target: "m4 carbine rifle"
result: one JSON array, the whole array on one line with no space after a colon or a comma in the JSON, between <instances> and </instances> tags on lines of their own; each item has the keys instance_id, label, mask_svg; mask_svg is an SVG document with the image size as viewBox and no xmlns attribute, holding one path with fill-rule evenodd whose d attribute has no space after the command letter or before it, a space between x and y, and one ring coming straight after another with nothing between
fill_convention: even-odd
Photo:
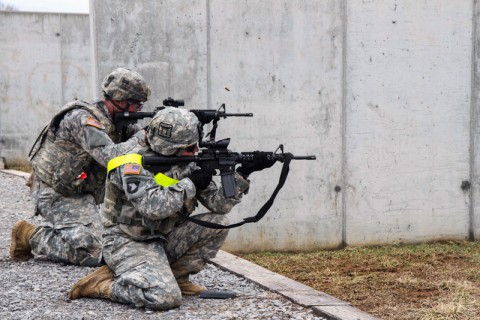
<instances>
[{"instance_id":1,"label":"m4 carbine rifle","mask_svg":"<svg viewBox=\"0 0 480 320\"><path fill-rule=\"evenodd\" d=\"M195 156L143 156L143 166L148 170L152 172L163 172L168 171L174 164L194 162L203 169L219 171L221 178L224 194L228 198L232 197L236 194L235 167L238 164L247 164L255 161L256 152L232 152L227 148L230 142L230 138L215 141L210 140L202 142L204 146ZM299 156L295 156L290 153L284 153L284 145L280 145L274 152L267 152L267 159L274 161L289 164L291 160L316 160L315 155Z\"/></svg>"},{"instance_id":2,"label":"m4 carbine rifle","mask_svg":"<svg viewBox=\"0 0 480 320\"><path fill-rule=\"evenodd\" d=\"M126 141L128 138L128 127L133 124L137 123L137 121L146 118L153 118L157 112L166 108L167 107L175 107L184 106L184 100L176 100L169 97L163 100L163 106L154 108L156 109L152 112L116 112L113 117L117 132L121 135L121 141ZM195 114L201 124L199 131L200 139L202 139L203 133L203 126L212 122L213 120L213 126L216 128L218 120L229 117L252 117L253 113L227 113L226 111L225 104L222 104L218 110L210 109L189 109L189 111ZM199 146L202 147L200 140Z\"/></svg>"},{"instance_id":3,"label":"m4 carbine rifle","mask_svg":"<svg viewBox=\"0 0 480 320\"><path fill-rule=\"evenodd\" d=\"M194 156L171 157L167 156L147 156L143 157L143 166L148 170L155 173L168 171L174 164L194 162L203 169L219 171L221 179L225 197L230 198L236 194L235 167L238 164L245 164L255 161L255 152L233 152L228 149L230 138L215 141L218 125L218 120L223 117L224 118L231 116L241 116L252 117L253 113L226 113L224 104L217 110L208 110L190 109L189 111L194 113L201 123L199 130L199 143L200 151ZM281 145L273 152L268 152L266 156L270 160L285 163L287 159L287 168L290 160L315 160L316 156L295 156L289 153L284 153L283 145ZM163 101L165 106L174 106L176 107L184 105L183 100L174 100L169 98ZM203 125L213 121L213 125L211 131L207 134L208 140L203 140Z\"/></svg>"},{"instance_id":4,"label":"m4 carbine rifle","mask_svg":"<svg viewBox=\"0 0 480 320\"><path fill-rule=\"evenodd\" d=\"M193 156L144 156L142 160L145 168L153 173L164 172L168 170L173 166L183 162L184 163L194 162L199 166L205 169L219 171L221 177L224 194L226 198L235 196L237 192L235 177L235 168L236 164L245 164L255 160L257 152L233 152L227 149L230 142L229 138L224 139L217 141L214 140L215 132L212 133L210 141L203 141L207 146L202 148L200 152ZM295 156L290 153L284 153L283 145L280 145L275 152L267 152L267 158L284 163L283 165L278 184L268 201L263 205L256 215L243 219L243 221L232 224L226 226L194 218L187 215L182 215L185 219L205 227L217 229L227 229L240 226L246 223L258 222L267 212L272 205L278 193L285 183L289 170L289 165L291 160L314 160L317 158L313 155L305 156Z\"/></svg>"},{"instance_id":5,"label":"m4 carbine rifle","mask_svg":"<svg viewBox=\"0 0 480 320\"><path fill-rule=\"evenodd\" d=\"M207 170L214 170L219 172L225 197L230 198L236 195L235 166L239 164L247 164L255 161L257 152L233 152L228 149L230 138L215 141L218 122L221 118L234 117L252 117L253 113L227 113L223 103L218 110L206 109L190 109L189 111L195 114L200 122L199 131L199 144L200 150L195 156L144 156L142 166L154 174L167 171L173 166L182 163L194 162L200 167ZM315 155L295 156L290 153L285 153L282 143L274 152L267 152L267 159L283 163L283 165L278 184L269 200L265 203L256 215L245 219L241 222L225 226L185 216L188 220L206 227L218 229L233 228L247 223L259 221L269 209L278 193L283 186L288 175L290 160L317 160ZM175 100L169 97L162 102L164 106L156 108L154 112L116 113L114 117L117 128L122 135L122 142L125 137L125 133L129 124L135 123L140 119L154 116L158 111L168 107L175 107L184 106L184 100ZM205 136L209 136L208 140L203 140L203 126L212 122L212 130Z\"/></svg>"}]
</instances>

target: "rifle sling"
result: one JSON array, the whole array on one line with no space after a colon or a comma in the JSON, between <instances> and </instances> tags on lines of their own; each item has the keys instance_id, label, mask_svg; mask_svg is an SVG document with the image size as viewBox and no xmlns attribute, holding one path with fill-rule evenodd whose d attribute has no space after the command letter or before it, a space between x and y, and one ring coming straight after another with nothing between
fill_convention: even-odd
<instances>
[{"instance_id":1,"label":"rifle sling","mask_svg":"<svg viewBox=\"0 0 480 320\"><path fill-rule=\"evenodd\" d=\"M202 226L214 229L229 229L241 226L246 223L258 222L259 220L263 218L273 204L274 201L278 193L285 183L289 172L289 165L293 157L292 153L285 153L284 155L285 157L279 180L277 185L269 200L264 204L255 216L249 217L244 219L240 222L228 225L223 225L194 218L181 213L178 214L185 218L189 221Z\"/></svg>"}]
</instances>

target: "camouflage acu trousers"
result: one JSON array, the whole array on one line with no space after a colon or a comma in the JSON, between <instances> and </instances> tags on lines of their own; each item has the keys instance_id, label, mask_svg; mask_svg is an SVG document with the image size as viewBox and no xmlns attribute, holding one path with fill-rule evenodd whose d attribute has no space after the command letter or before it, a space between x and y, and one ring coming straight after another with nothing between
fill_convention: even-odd
<instances>
[{"instance_id":1,"label":"camouflage acu trousers","mask_svg":"<svg viewBox=\"0 0 480 320\"><path fill-rule=\"evenodd\" d=\"M143 241L135 241L130 238L117 227L107 228L104 233L103 256L107 264L115 274L115 278L112 288L112 300L118 302L126 304L132 304L138 307L145 307L155 310L165 310L177 307L181 304L182 296L177 281L188 281L188 275L199 272L204 266L207 260L214 257L225 241L228 231L205 228L190 222L185 222L171 232L168 236L166 242L159 239ZM225 224L227 220L225 216L207 213L195 217L208 221Z\"/></svg>"},{"instance_id":2,"label":"camouflage acu trousers","mask_svg":"<svg viewBox=\"0 0 480 320\"><path fill-rule=\"evenodd\" d=\"M52 188L46 187L41 187L33 192L32 196L35 207L35 212L43 217L44 221L35 231L29 241L34 255L39 255L44 256L49 260L84 266L100 266L101 240L101 236L102 228L100 222L100 214L93 196L89 194L77 195L70 197L66 197L56 192Z\"/></svg>"}]
</instances>

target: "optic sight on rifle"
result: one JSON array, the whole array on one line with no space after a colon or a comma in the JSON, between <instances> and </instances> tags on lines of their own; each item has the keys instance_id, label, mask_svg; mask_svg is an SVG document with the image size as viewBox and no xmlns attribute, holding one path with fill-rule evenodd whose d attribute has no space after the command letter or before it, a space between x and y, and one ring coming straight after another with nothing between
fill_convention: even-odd
<instances>
[{"instance_id":1,"label":"optic sight on rifle","mask_svg":"<svg viewBox=\"0 0 480 320\"><path fill-rule=\"evenodd\" d=\"M175 107L184 106L185 104L183 99L176 100L170 97L167 97L169 98L163 100L163 104L164 106ZM161 107L160 107L160 108L164 109Z\"/></svg>"}]
</instances>

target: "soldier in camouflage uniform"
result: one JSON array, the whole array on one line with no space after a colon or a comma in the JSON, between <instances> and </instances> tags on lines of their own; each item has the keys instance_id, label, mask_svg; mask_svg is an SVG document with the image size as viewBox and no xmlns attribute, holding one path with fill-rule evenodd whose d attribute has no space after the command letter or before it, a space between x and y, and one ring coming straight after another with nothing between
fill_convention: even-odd
<instances>
[{"instance_id":1,"label":"soldier in camouflage uniform","mask_svg":"<svg viewBox=\"0 0 480 320\"><path fill-rule=\"evenodd\" d=\"M237 193L233 198L224 198L222 186L218 187L212 180L212 172L198 168L194 163L176 165L166 172L160 173L147 171L142 165L142 156L156 153L166 156L191 156L197 151L198 131L198 120L194 114L182 109L166 108L156 114L149 127L147 136L150 148L139 148L132 153L110 161L106 186L105 205L103 213L104 232L103 237L103 257L107 265L100 268L77 282L70 291L70 298L75 299L83 297L98 298L108 298L116 302L157 310L166 310L181 305L182 295L199 295L205 288L189 281L189 275L199 272L204 266L207 260L214 257L224 242L228 232L224 229L212 229L203 227L186 220L184 216L192 213L197 206L197 200L211 211L194 217L214 223L227 224L226 214L241 201L242 195L249 189L249 182L246 178L249 173L271 166L273 162L264 161L244 170L242 175L236 173Z\"/></svg>"},{"instance_id":2,"label":"soldier in camouflage uniform","mask_svg":"<svg viewBox=\"0 0 480 320\"><path fill-rule=\"evenodd\" d=\"M101 240L102 227L98 205L103 201L106 167L109 160L146 141L145 130L138 132L126 142L121 143L112 117L114 112L135 112L141 109L142 103L148 99L150 90L142 76L135 72L124 68L116 68L102 82L104 99L95 102L73 101L64 106L53 118L40 135L33 147L30 156L33 171L30 181L35 214L41 215L44 220L40 226L36 226L24 220L17 222L13 227L10 254L14 261L27 261L35 255L41 255L50 260L85 266L100 266Z\"/></svg>"}]
</instances>

